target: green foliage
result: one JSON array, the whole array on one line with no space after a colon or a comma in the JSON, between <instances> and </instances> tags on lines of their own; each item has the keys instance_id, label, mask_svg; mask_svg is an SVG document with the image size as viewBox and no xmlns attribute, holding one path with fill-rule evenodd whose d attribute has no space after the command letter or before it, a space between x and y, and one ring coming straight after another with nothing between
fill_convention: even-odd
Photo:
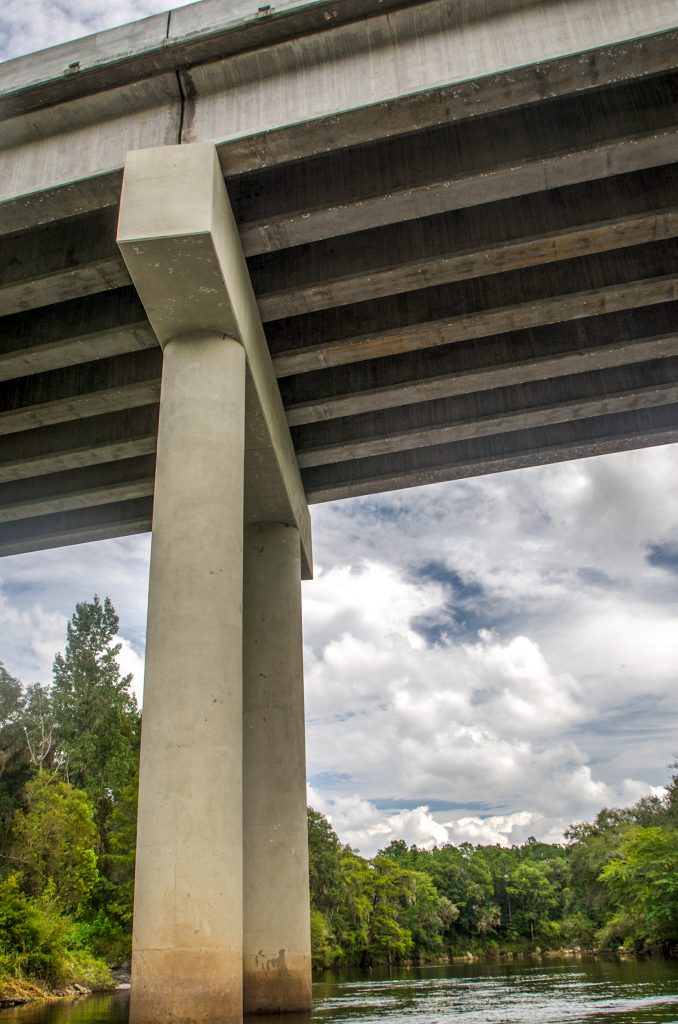
<instances>
[{"instance_id":1,"label":"green foliage","mask_svg":"<svg viewBox=\"0 0 678 1024\"><path fill-rule=\"evenodd\" d=\"M342 951L336 941L330 925L323 913L315 907L311 907L310 917L311 931L312 964L314 969L324 969L332 967L334 963L342 957Z\"/></svg>"},{"instance_id":2,"label":"green foliage","mask_svg":"<svg viewBox=\"0 0 678 1024\"><path fill-rule=\"evenodd\" d=\"M579 948L584 950L591 951L597 948L595 923L583 911L577 911L564 917L560 924L561 937L564 948Z\"/></svg>"},{"instance_id":3,"label":"green foliage","mask_svg":"<svg viewBox=\"0 0 678 1024\"><path fill-rule=\"evenodd\" d=\"M339 897L342 875L342 856L344 849L329 822L323 815L312 808L308 808L309 882L311 901L317 907L334 905Z\"/></svg>"},{"instance_id":4,"label":"green foliage","mask_svg":"<svg viewBox=\"0 0 678 1024\"><path fill-rule=\"evenodd\" d=\"M615 857L602 868L600 877L611 897L613 912L609 927L609 937L622 935L622 945L637 948L649 948L666 944L673 945L678 943L678 829L657 827L637 827L628 832Z\"/></svg>"},{"instance_id":5,"label":"green foliage","mask_svg":"<svg viewBox=\"0 0 678 1024\"><path fill-rule=\"evenodd\" d=\"M18 719L22 705L22 690L21 683L8 672L2 663L0 663L0 729L3 729Z\"/></svg>"},{"instance_id":6,"label":"green foliage","mask_svg":"<svg viewBox=\"0 0 678 1024\"><path fill-rule=\"evenodd\" d=\"M116 659L121 645L114 643L119 621L109 600L79 603L68 626L65 653L55 657L53 687L35 685L25 688L0 665L0 869L21 868L2 882L0 917L0 976L54 985L69 980L96 987L110 982L109 971L99 956L124 961L130 954L138 775L139 715L127 678L121 677Z\"/></svg>"},{"instance_id":7,"label":"green foliage","mask_svg":"<svg viewBox=\"0 0 678 1024\"><path fill-rule=\"evenodd\" d=\"M32 899L22 891L18 874L14 873L0 883L0 982L8 978L19 979L28 978L52 986L76 983L93 988L112 987L111 973L105 962L94 955L75 924L62 914L48 894L38 900Z\"/></svg>"},{"instance_id":8,"label":"green foliage","mask_svg":"<svg viewBox=\"0 0 678 1024\"><path fill-rule=\"evenodd\" d=\"M57 654L54 661L51 705L69 780L87 793L93 803L104 849L107 845L107 828L116 798L134 777L137 765L139 718L136 702L129 688L131 677L121 677L117 659L122 645L113 643L118 630L118 618L109 599L105 598L103 605L96 595L92 602L79 602L67 629L67 641L64 655Z\"/></svg>"},{"instance_id":9,"label":"green foliage","mask_svg":"<svg viewBox=\"0 0 678 1024\"><path fill-rule=\"evenodd\" d=\"M550 912L558 905L558 892L552 880L552 872L548 863L537 863L522 862L510 873L506 890L514 899L514 918L517 924L523 922L529 929L530 937L534 940L537 931L546 932L545 925L550 919Z\"/></svg>"},{"instance_id":10,"label":"green foliage","mask_svg":"<svg viewBox=\"0 0 678 1024\"><path fill-rule=\"evenodd\" d=\"M106 963L117 965L128 962L131 954L131 930L101 907L84 919L72 921L69 933L69 943L74 951L82 951L105 959ZM99 880L105 884L104 878Z\"/></svg>"},{"instance_id":11,"label":"green foliage","mask_svg":"<svg viewBox=\"0 0 678 1024\"><path fill-rule=\"evenodd\" d=\"M114 642L119 622L109 599L78 604L68 628L65 653L55 657L53 687L37 685L25 688L0 665L0 851L4 864L22 868L3 882L3 928L0 946L0 975L30 977L55 985L59 979L99 985L110 980L106 967L97 955L120 960L130 956L138 770L139 714L126 677L122 679L116 660L121 646Z\"/></svg>"},{"instance_id":12,"label":"green foliage","mask_svg":"<svg viewBox=\"0 0 678 1024\"><path fill-rule=\"evenodd\" d=\"M6 858L11 842L11 826L14 814L23 799L23 788L31 775L33 767L27 742L27 707L28 699L19 681L10 675L0 662L0 855Z\"/></svg>"},{"instance_id":13,"label":"green foliage","mask_svg":"<svg viewBox=\"0 0 678 1024\"><path fill-rule=\"evenodd\" d=\"M108 851L101 859L103 873L92 894L92 903L95 909L95 916L92 923L94 948L97 952L106 953L113 961L120 962L130 959L131 951L131 933L133 913L138 794L138 768L131 782L123 788L114 804L109 824Z\"/></svg>"},{"instance_id":14,"label":"green foliage","mask_svg":"<svg viewBox=\"0 0 678 1024\"><path fill-rule=\"evenodd\" d=\"M57 984L64 974L64 922L49 905L44 906L30 899L20 888L20 876L14 873L0 883L0 967L6 975L29 976Z\"/></svg>"},{"instance_id":15,"label":"green foliage","mask_svg":"<svg viewBox=\"0 0 678 1024\"><path fill-rule=\"evenodd\" d=\"M43 772L25 786L26 808L15 815L13 853L15 861L21 864L27 892L36 897L49 893L61 910L76 914L81 910L98 878L97 860L94 848L96 833L92 807L85 793Z\"/></svg>"}]
</instances>

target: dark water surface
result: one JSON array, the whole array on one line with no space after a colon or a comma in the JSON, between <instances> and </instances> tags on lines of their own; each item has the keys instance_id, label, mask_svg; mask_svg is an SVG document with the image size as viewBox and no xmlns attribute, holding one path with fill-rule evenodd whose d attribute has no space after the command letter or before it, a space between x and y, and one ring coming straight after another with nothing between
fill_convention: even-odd
<instances>
[{"instance_id":1,"label":"dark water surface","mask_svg":"<svg viewBox=\"0 0 678 1024\"><path fill-rule=\"evenodd\" d=\"M286 1024L343 1024L388 1021L392 1024L618 1024L678 1024L678 963L600 960L491 964L474 963L365 973L324 974L314 985L314 1008L312 1016L249 1018L247 1024ZM127 1024L128 992L122 992L78 1001L0 1011L0 1024Z\"/></svg>"}]
</instances>

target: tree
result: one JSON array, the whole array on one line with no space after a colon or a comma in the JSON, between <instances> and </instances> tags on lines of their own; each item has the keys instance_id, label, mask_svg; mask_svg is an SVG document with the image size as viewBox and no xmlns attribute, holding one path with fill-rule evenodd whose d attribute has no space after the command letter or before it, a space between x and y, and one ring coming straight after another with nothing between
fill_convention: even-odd
<instances>
[{"instance_id":1,"label":"tree","mask_svg":"<svg viewBox=\"0 0 678 1024\"><path fill-rule=\"evenodd\" d=\"M64 655L57 654L54 661L51 703L61 748L65 757L66 778L76 786L86 791L95 808L95 814L105 848L107 827L114 799L134 777L138 759L139 712L130 688L131 676L121 677L117 659L122 645L114 642L118 629L118 618L109 597L102 604L96 594L93 601L79 603L67 628L67 641Z\"/></svg>"},{"instance_id":2,"label":"tree","mask_svg":"<svg viewBox=\"0 0 678 1024\"><path fill-rule=\"evenodd\" d=\"M24 707L24 700L22 686L0 663L0 852L5 852L8 842L12 819L20 801L23 787L30 776L30 767L22 725L22 714Z\"/></svg>"},{"instance_id":3,"label":"tree","mask_svg":"<svg viewBox=\"0 0 678 1024\"><path fill-rule=\"evenodd\" d=\"M570 826L565 835L570 844L568 851L570 897L569 910L571 914L584 914L597 929L604 924L608 910L609 894L600 877L605 865L613 855L633 823L633 809L613 809L603 808L597 815L593 823L577 823Z\"/></svg>"},{"instance_id":4,"label":"tree","mask_svg":"<svg viewBox=\"0 0 678 1024\"><path fill-rule=\"evenodd\" d=\"M551 878L552 873L548 864L523 862L511 872L507 886L507 890L515 900L516 910L515 917L522 920L529 928L531 940L534 940L536 931L541 925L549 920L550 911L554 909L558 902L558 891Z\"/></svg>"},{"instance_id":5,"label":"tree","mask_svg":"<svg viewBox=\"0 0 678 1024\"><path fill-rule=\"evenodd\" d=\"M37 683L28 687L24 697L21 722L27 756L32 766L37 770L50 769L58 771L64 767L65 755L59 748L58 739L49 689Z\"/></svg>"},{"instance_id":6,"label":"tree","mask_svg":"<svg viewBox=\"0 0 678 1024\"><path fill-rule=\"evenodd\" d=\"M0 731L16 721L20 713L22 705L22 690L21 683L7 671L4 665L0 661Z\"/></svg>"},{"instance_id":7,"label":"tree","mask_svg":"<svg viewBox=\"0 0 678 1024\"><path fill-rule=\"evenodd\" d=\"M64 912L78 913L82 909L98 877L97 861L94 849L96 833L92 806L85 793L42 772L26 786L26 809L15 815L13 857L21 865L25 888L35 897L50 895Z\"/></svg>"},{"instance_id":8,"label":"tree","mask_svg":"<svg viewBox=\"0 0 678 1024\"><path fill-rule=\"evenodd\" d=\"M344 848L327 818L309 806L308 813L309 883L312 904L325 914L330 914L340 899L342 872L341 862Z\"/></svg>"},{"instance_id":9,"label":"tree","mask_svg":"<svg viewBox=\"0 0 678 1024\"><path fill-rule=\"evenodd\" d=\"M610 935L619 934L623 942L640 948L675 944L678 940L678 830L671 828L634 828L626 837L617 854L603 869L600 878L609 891L615 908L615 913L608 927Z\"/></svg>"},{"instance_id":10,"label":"tree","mask_svg":"<svg viewBox=\"0 0 678 1024\"><path fill-rule=\"evenodd\" d=\"M412 898L411 883L411 873L403 869L394 861L387 857L376 856L370 865L371 914L369 924L369 951L377 961L385 962L391 964L401 961L413 952L414 946L412 934L403 921L403 911Z\"/></svg>"},{"instance_id":11,"label":"tree","mask_svg":"<svg viewBox=\"0 0 678 1024\"><path fill-rule=\"evenodd\" d=\"M404 904L399 916L400 922L406 926L412 936L414 956L418 958L440 957L444 953L443 932L446 923L456 920L458 912L448 900L439 896L428 874L421 871L407 871L403 880L405 888Z\"/></svg>"},{"instance_id":12,"label":"tree","mask_svg":"<svg viewBox=\"0 0 678 1024\"><path fill-rule=\"evenodd\" d=\"M105 871L108 883L106 910L121 926L131 928L133 913L138 798L138 786L139 780L137 772L132 780L121 792L116 802L111 816L109 838L109 851L105 859Z\"/></svg>"}]
</instances>

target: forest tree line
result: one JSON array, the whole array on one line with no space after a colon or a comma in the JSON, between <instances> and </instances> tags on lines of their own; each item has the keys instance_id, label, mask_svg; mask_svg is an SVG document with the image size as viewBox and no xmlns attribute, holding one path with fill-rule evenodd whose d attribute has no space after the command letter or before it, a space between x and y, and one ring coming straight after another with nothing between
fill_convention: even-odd
<instances>
[{"instance_id":1,"label":"forest tree line","mask_svg":"<svg viewBox=\"0 0 678 1024\"><path fill-rule=\"evenodd\" d=\"M0 988L30 993L30 982L53 988L73 983L96 988L110 983L109 964L128 959L131 939L140 727L140 713L130 687L131 677L123 677L118 666L118 618L109 599L78 603L68 627L64 654L55 655L51 685L36 684L25 687L0 665Z\"/></svg>"},{"instance_id":2,"label":"forest tree line","mask_svg":"<svg viewBox=\"0 0 678 1024\"><path fill-rule=\"evenodd\" d=\"M490 955L570 948L676 955L678 948L678 764L663 797L646 797L631 808L602 810L593 822L572 824L562 845L529 840L521 846L445 845L426 851L395 840L369 860L342 843L325 817L309 807L309 848L313 965L318 968L430 961L471 954ZM68 626L64 654L55 657L51 684L24 686L0 665L0 988L19 979L53 987L73 982L97 987L109 980L108 965L129 961L131 942L140 724L140 711L118 664L118 619L109 599L79 603Z\"/></svg>"}]
</instances>

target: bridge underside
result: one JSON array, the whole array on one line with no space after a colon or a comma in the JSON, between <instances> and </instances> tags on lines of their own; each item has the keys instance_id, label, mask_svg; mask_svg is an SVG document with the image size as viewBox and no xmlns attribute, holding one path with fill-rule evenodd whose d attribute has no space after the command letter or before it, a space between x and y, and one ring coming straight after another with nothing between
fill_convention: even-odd
<instances>
[{"instance_id":1,"label":"bridge underside","mask_svg":"<svg viewBox=\"0 0 678 1024\"><path fill-rule=\"evenodd\" d=\"M214 28L210 4L173 12L175 36L151 18L121 43L119 30L47 52L42 70L35 56L6 64L6 195L0 209L0 381L0 554L144 531L151 527L162 352L116 244L119 192L126 149L214 137L280 389L307 499L310 503L678 440L678 32L671 29L669 3L644 4L637 26L620 0L571 4L569 21L555 4L485 2L482 17L460 16L452 3L357 5L339 0ZM391 83L394 63L405 85Z\"/></svg>"},{"instance_id":2,"label":"bridge underside","mask_svg":"<svg viewBox=\"0 0 678 1024\"><path fill-rule=\"evenodd\" d=\"M3 149L0 153L0 555L153 530L141 757L131 1019L142 1024L238 1024L244 1011L308 1010L311 998L300 581L312 568L308 503L678 440L678 40L674 0L473 0L320 0L306 4L287 0L239 18L248 2L207 1L0 66Z\"/></svg>"}]
</instances>

